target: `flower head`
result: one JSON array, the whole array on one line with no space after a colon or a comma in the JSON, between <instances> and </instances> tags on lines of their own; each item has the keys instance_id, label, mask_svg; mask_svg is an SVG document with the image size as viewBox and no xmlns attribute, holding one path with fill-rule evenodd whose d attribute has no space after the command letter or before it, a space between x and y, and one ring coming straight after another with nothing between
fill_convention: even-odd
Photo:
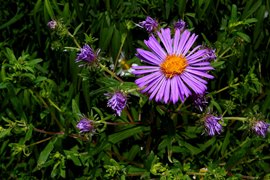
<instances>
[{"instance_id":1,"label":"flower head","mask_svg":"<svg viewBox=\"0 0 270 180\"><path fill-rule=\"evenodd\" d=\"M208 51L205 57L207 59L205 60L211 61L216 59L217 58L215 52L215 50L214 49L206 48L207 52Z\"/></svg>"},{"instance_id":2,"label":"flower head","mask_svg":"<svg viewBox=\"0 0 270 180\"><path fill-rule=\"evenodd\" d=\"M48 22L47 25L50 29L54 30L56 28L57 24L58 23L54 20L52 20Z\"/></svg>"},{"instance_id":3,"label":"flower head","mask_svg":"<svg viewBox=\"0 0 270 180\"><path fill-rule=\"evenodd\" d=\"M181 31L185 29L186 27L186 22L180 19L179 21L178 19L178 21L174 23L174 27L175 29L179 29Z\"/></svg>"},{"instance_id":4,"label":"flower head","mask_svg":"<svg viewBox=\"0 0 270 180\"><path fill-rule=\"evenodd\" d=\"M220 125L218 121L222 118L221 117L217 117L211 114L207 114L204 118L204 122L205 130L206 131L208 135L213 136L217 134L220 134L222 132L222 128L221 123Z\"/></svg>"},{"instance_id":5,"label":"flower head","mask_svg":"<svg viewBox=\"0 0 270 180\"><path fill-rule=\"evenodd\" d=\"M80 131L80 133L88 132L93 131L94 131L93 121L90 120L86 118L84 118L80 120L76 126Z\"/></svg>"},{"instance_id":6,"label":"flower head","mask_svg":"<svg viewBox=\"0 0 270 180\"><path fill-rule=\"evenodd\" d=\"M145 21L139 22L140 27L145 28L148 32L152 32L154 30L158 27L158 22L154 19L149 16L148 15Z\"/></svg>"},{"instance_id":7,"label":"flower head","mask_svg":"<svg viewBox=\"0 0 270 180\"><path fill-rule=\"evenodd\" d=\"M111 108L115 111L118 116L120 116L122 111L125 107L127 103L127 99L126 95L125 95L120 91L118 91L114 93L110 93L104 94L110 98L107 103L107 106Z\"/></svg>"},{"instance_id":8,"label":"flower head","mask_svg":"<svg viewBox=\"0 0 270 180\"><path fill-rule=\"evenodd\" d=\"M252 129L255 133L259 136L265 137L269 126L270 126L270 124L267 123L263 121L256 121L253 126Z\"/></svg>"},{"instance_id":9,"label":"flower head","mask_svg":"<svg viewBox=\"0 0 270 180\"><path fill-rule=\"evenodd\" d=\"M165 29L161 29L157 34L160 39L163 47L159 42L154 35L151 35L148 40L143 41L150 50L137 49L137 57L149 65L141 66L133 66L133 74L138 75L146 75L138 79L135 82L139 87L143 89L142 92L150 94L150 99L155 99L155 101L162 101L166 103L171 102L175 103L180 99L183 103L186 98L193 94L201 94L205 92L207 88L206 86L207 82L205 78L211 79L214 77L208 74L208 71L213 69L209 61L204 60L209 50L203 49L199 46L191 48L195 41L197 36L186 30L182 33L179 29L176 29L173 39L171 36L171 32L169 28Z\"/></svg>"},{"instance_id":10,"label":"flower head","mask_svg":"<svg viewBox=\"0 0 270 180\"><path fill-rule=\"evenodd\" d=\"M84 61L88 63L91 63L95 61L97 57L97 54L92 50L94 49L91 49L89 45L85 44L83 47L83 48L80 49L80 53L77 55L76 62Z\"/></svg>"}]
</instances>

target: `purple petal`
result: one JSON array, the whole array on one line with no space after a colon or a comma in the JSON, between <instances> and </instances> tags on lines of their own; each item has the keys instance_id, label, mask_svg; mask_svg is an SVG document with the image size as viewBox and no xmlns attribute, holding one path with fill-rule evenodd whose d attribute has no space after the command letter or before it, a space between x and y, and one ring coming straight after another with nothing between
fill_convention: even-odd
<instances>
[{"instance_id":1,"label":"purple petal","mask_svg":"<svg viewBox=\"0 0 270 180\"><path fill-rule=\"evenodd\" d=\"M150 64L157 65L159 65L160 64L162 60L155 54L151 52L141 49L137 49L137 52L140 56L137 57L139 58L146 62Z\"/></svg>"},{"instance_id":2,"label":"purple petal","mask_svg":"<svg viewBox=\"0 0 270 180\"><path fill-rule=\"evenodd\" d=\"M172 54L172 44L171 33L169 28L165 28L167 29L161 29L161 33L159 32L157 32L157 33L160 38L166 49L168 54Z\"/></svg>"}]
</instances>

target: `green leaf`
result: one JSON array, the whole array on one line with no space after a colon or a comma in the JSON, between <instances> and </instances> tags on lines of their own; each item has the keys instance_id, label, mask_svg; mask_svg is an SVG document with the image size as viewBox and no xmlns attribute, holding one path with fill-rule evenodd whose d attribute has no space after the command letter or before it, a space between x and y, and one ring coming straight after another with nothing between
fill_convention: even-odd
<instances>
[{"instance_id":1,"label":"green leaf","mask_svg":"<svg viewBox=\"0 0 270 180\"><path fill-rule=\"evenodd\" d=\"M245 25L246 24L249 24L254 23L258 21L256 18L252 18L244 20Z\"/></svg>"},{"instance_id":2,"label":"green leaf","mask_svg":"<svg viewBox=\"0 0 270 180\"><path fill-rule=\"evenodd\" d=\"M33 60L32 60L28 62L27 61L27 65L32 66L39 63L43 61L42 59L35 59Z\"/></svg>"},{"instance_id":3,"label":"green leaf","mask_svg":"<svg viewBox=\"0 0 270 180\"><path fill-rule=\"evenodd\" d=\"M22 14L17 14L11 19L5 23L0 26L0 30L10 26L11 25L15 23L21 19L24 15L24 13L20 13Z\"/></svg>"},{"instance_id":4,"label":"green leaf","mask_svg":"<svg viewBox=\"0 0 270 180\"><path fill-rule=\"evenodd\" d=\"M127 159L131 161L133 161L136 156L140 150L140 146L138 145L133 145L128 153L128 155Z\"/></svg>"},{"instance_id":5,"label":"green leaf","mask_svg":"<svg viewBox=\"0 0 270 180\"><path fill-rule=\"evenodd\" d=\"M108 46L111 41L112 35L114 31L114 28L112 27L108 28L105 28L101 30L100 36L99 47L100 47L104 50L107 50Z\"/></svg>"},{"instance_id":6,"label":"green leaf","mask_svg":"<svg viewBox=\"0 0 270 180\"><path fill-rule=\"evenodd\" d=\"M74 31L73 36L77 35L76 34L83 24L84 23L80 23L76 28Z\"/></svg>"},{"instance_id":7,"label":"green leaf","mask_svg":"<svg viewBox=\"0 0 270 180\"><path fill-rule=\"evenodd\" d=\"M241 32L237 32L235 33L245 41L249 43L251 42L251 41L250 37L246 34Z\"/></svg>"},{"instance_id":8,"label":"green leaf","mask_svg":"<svg viewBox=\"0 0 270 180\"><path fill-rule=\"evenodd\" d=\"M252 15L261 5L262 2L263 1L259 0L254 4L253 5L250 9L249 6L255 1L248 1L248 2L245 8L244 7L244 11L241 19L245 19Z\"/></svg>"},{"instance_id":9,"label":"green leaf","mask_svg":"<svg viewBox=\"0 0 270 180\"><path fill-rule=\"evenodd\" d=\"M138 127L129 128L131 129L126 129L120 132L118 132L109 136L108 139L108 141L114 144L119 142L125 139L135 135L139 133L143 133L141 132L146 131L150 129L148 127L144 127L136 126Z\"/></svg>"},{"instance_id":10,"label":"green leaf","mask_svg":"<svg viewBox=\"0 0 270 180\"><path fill-rule=\"evenodd\" d=\"M236 22L237 18L237 7L234 3L232 6L231 15L230 23L232 23Z\"/></svg>"},{"instance_id":11,"label":"green leaf","mask_svg":"<svg viewBox=\"0 0 270 180\"><path fill-rule=\"evenodd\" d=\"M221 66L226 62L224 61L214 61L211 63L212 67L216 68Z\"/></svg>"},{"instance_id":12,"label":"green leaf","mask_svg":"<svg viewBox=\"0 0 270 180\"><path fill-rule=\"evenodd\" d=\"M198 147L193 146L190 144L186 142L184 142L182 143L184 147L185 147L189 150L190 150L192 155L195 155L201 152L201 149L197 148Z\"/></svg>"},{"instance_id":13,"label":"green leaf","mask_svg":"<svg viewBox=\"0 0 270 180\"><path fill-rule=\"evenodd\" d=\"M51 5L50 0L45 0L45 7L51 19L54 19L55 17L53 10Z\"/></svg>"},{"instance_id":14,"label":"green leaf","mask_svg":"<svg viewBox=\"0 0 270 180\"><path fill-rule=\"evenodd\" d=\"M57 138L55 138L51 140L41 152L37 162L37 166L42 167L42 166L47 160L51 152L54 148L54 145L57 140Z\"/></svg>"},{"instance_id":15,"label":"green leaf","mask_svg":"<svg viewBox=\"0 0 270 180\"><path fill-rule=\"evenodd\" d=\"M249 148L251 144L252 141L248 138L247 137L246 141L243 142L239 147L232 155L228 161L225 167L227 168L231 168L237 165L249 150Z\"/></svg>"},{"instance_id":16,"label":"green leaf","mask_svg":"<svg viewBox=\"0 0 270 180\"><path fill-rule=\"evenodd\" d=\"M81 113L79 108L77 104L75 99L72 99L72 112L77 115Z\"/></svg>"},{"instance_id":17,"label":"green leaf","mask_svg":"<svg viewBox=\"0 0 270 180\"><path fill-rule=\"evenodd\" d=\"M226 155L225 154L226 149L227 151L227 146L229 145L230 141L230 130L228 129L226 133L225 139L224 140L222 144L221 151L222 156Z\"/></svg>"},{"instance_id":18,"label":"green leaf","mask_svg":"<svg viewBox=\"0 0 270 180\"><path fill-rule=\"evenodd\" d=\"M11 129L12 128L4 129L1 125L0 127L0 139L6 136L10 135Z\"/></svg>"}]
</instances>

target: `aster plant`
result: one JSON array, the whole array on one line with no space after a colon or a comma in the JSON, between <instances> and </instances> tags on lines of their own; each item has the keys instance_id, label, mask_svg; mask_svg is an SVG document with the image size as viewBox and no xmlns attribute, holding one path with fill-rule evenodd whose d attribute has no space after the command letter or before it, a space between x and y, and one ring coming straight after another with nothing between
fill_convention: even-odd
<instances>
[{"instance_id":1,"label":"aster plant","mask_svg":"<svg viewBox=\"0 0 270 180\"><path fill-rule=\"evenodd\" d=\"M149 32L153 32L158 26L158 22L154 19L149 16L147 16L146 20L139 23L139 25L140 27L145 29Z\"/></svg>"},{"instance_id":2,"label":"aster plant","mask_svg":"<svg viewBox=\"0 0 270 180\"><path fill-rule=\"evenodd\" d=\"M76 126L80 131L80 133L93 132L94 130L93 121L86 118L84 118L82 119L78 122Z\"/></svg>"},{"instance_id":3,"label":"aster plant","mask_svg":"<svg viewBox=\"0 0 270 180\"><path fill-rule=\"evenodd\" d=\"M97 58L98 53L95 53L93 49L87 44L86 44L80 49L80 53L78 53L76 60L76 62L80 62L82 61L88 63L93 63Z\"/></svg>"},{"instance_id":4,"label":"aster plant","mask_svg":"<svg viewBox=\"0 0 270 180\"><path fill-rule=\"evenodd\" d=\"M149 65L137 66L133 66L133 74L138 75L145 75L134 82L141 88L143 93L146 93L150 95L150 99L153 99L158 102L162 101L165 103L171 102L175 103L179 101L179 98L183 103L186 98L193 94L203 94L207 89L207 83L206 79L210 79L215 78L207 72L214 69L213 68L208 60L208 56L209 50L199 45L192 49L192 47L198 36L187 30L182 32L177 28L173 37L171 37L171 31L169 28L162 29L156 33L161 42L160 44L158 40L154 35L150 35L149 39L144 41L149 50L145 50L140 48L137 49L137 57L144 63Z\"/></svg>"},{"instance_id":5,"label":"aster plant","mask_svg":"<svg viewBox=\"0 0 270 180\"><path fill-rule=\"evenodd\" d=\"M219 122L221 119L221 117L217 117L209 113L204 117L204 124L206 133L210 136L212 136L220 134L222 131L222 127L220 123Z\"/></svg>"},{"instance_id":6,"label":"aster plant","mask_svg":"<svg viewBox=\"0 0 270 180\"><path fill-rule=\"evenodd\" d=\"M192 96L193 104L202 112L203 112L208 103L208 102L205 96L205 93L201 94L193 94Z\"/></svg>"},{"instance_id":7,"label":"aster plant","mask_svg":"<svg viewBox=\"0 0 270 180\"><path fill-rule=\"evenodd\" d=\"M126 106L127 102L127 96L123 93L121 91L117 91L113 93L109 93L105 94L109 99L107 103L108 108L109 107L116 112L117 115L120 116L122 111Z\"/></svg>"},{"instance_id":8,"label":"aster plant","mask_svg":"<svg viewBox=\"0 0 270 180\"><path fill-rule=\"evenodd\" d=\"M261 121L256 121L253 125L252 129L255 133L256 134L259 136L264 137L266 136L268 129L270 125L270 124L269 124L265 122L260 120Z\"/></svg>"},{"instance_id":9,"label":"aster plant","mask_svg":"<svg viewBox=\"0 0 270 180\"><path fill-rule=\"evenodd\" d=\"M57 24L58 23L54 20L52 20L48 22L47 25L50 29L54 30L56 28Z\"/></svg>"},{"instance_id":10,"label":"aster plant","mask_svg":"<svg viewBox=\"0 0 270 180\"><path fill-rule=\"evenodd\" d=\"M177 29L181 30L182 32L186 27L186 22L180 19L179 21L178 19L178 21L174 23L174 28Z\"/></svg>"}]
</instances>

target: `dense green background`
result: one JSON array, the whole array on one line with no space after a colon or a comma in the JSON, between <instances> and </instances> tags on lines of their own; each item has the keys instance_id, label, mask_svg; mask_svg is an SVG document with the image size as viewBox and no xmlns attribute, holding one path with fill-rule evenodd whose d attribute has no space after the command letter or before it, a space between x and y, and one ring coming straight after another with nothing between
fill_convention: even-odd
<instances>
[{"instance_id":1,"label":"dense green background","mask_svg":"<svg viewBox=\"0 0 270 180\"><path fill-rule=\"evenodd\" d=\"M240 1L226 0L143 0L139 1L81 0L39 0L35 1L26 0L22 1L2 1L0 8L0 60L1 64L0 85L0 165L1 179L141 179L201 179L270 179L270 166L269 135L264 138L254 135L249 126L253 120L263 120L268 122L270 105L269 69L270 63L269 0L244 0ZM209 83L208 96L209 106L216 114L224 116L222 124L225 128L221 135L214 137L205 136L203 125L200 119L202 115L192 104L190 98L183 104L169 105L148 101L147 97L137 92L129 93L128 107L120 117L113 116L113 112L106 106L107 100L104 93L117 88L127 90L135 87L133 75L122 77L125 83L120 83L98 68L79 68L75 62L76 54L74 40L63 31L52 31L47 26L47 22L53 19L60 21L78 41L81 46L87 43L96 49L101 48L101 62L108 66L117 63L117 71L122 68L118 61L123 51L127 64L140 63L135 56L136 48L144 46L142 41L148 37L148 33L134 24L144 20L148 15L157 19L161 26L165 27L182 18L188 25L189 29L199 35L198 42L216 49L217 59L213 64L216 70L211 72L216 78ZM82 114L94 120L106 119L109 123L104 131L98 132L87 140L88 136L79 134L76 125Z\"/></svg>"}]
</instances>

